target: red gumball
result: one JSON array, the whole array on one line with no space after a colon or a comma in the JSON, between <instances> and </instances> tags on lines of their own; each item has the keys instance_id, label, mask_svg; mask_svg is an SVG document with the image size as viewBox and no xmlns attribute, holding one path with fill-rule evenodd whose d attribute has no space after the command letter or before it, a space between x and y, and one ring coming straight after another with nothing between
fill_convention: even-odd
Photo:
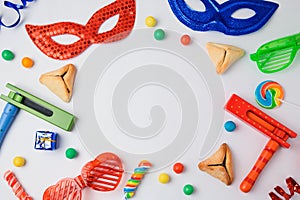
<instances>
[{"instance_id":1,"label":"red gumball","mask_svg":"<svg viewBox=\"0 0 300 200\"><path fill-rule=\"evenodd\" d=\"M187 45L189 45L191 41L191 37L189 35L186 34L182 35L182 36L180 40L182 44L186 46Z\"/></svg>"},{"instance_id":2,"label":"red gumball","mask_svg":"<svg viewBox=\"0 0 300 200\"><path fill-rule=\"evenodd\" d=\"M182 173L184 169L184 165L181 163L175 163L173 166L173 171L178 174Z\"/></svg>"}]
</instances>

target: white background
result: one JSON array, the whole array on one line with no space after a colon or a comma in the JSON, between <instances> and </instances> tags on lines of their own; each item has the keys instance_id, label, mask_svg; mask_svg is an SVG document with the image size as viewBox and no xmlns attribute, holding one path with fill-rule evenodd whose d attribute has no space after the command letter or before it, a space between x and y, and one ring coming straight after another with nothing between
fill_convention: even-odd
<instances>
[{"instance_id":1,"label":"white background","mask_svg":"<svg viewBox=\"0 0 300 200\"><path fill-rule=\"evenodd\" d=\"M140 185L134 198L143 200L160 199L268 199L268 194L277 184L286 189L285 179L290 176L300 183L299 169L300 165L299 151L300 147L298 138L289 141L291 145L290 149L279 149L264 170L250 193L244 194L239 189L239 185L253 165L264 146L269 139L226 112L224 120L233 120L238 124L238 129L230 134L223 130L220 138L214 149L215 151L222 142L227 142L232 151L234 164L235 180L231 186L226 186L221 182L198 170L197 165L200 160L199 155L199 147L195 143L180 160L186 167L185 173L176 176L169 166L158 172L148 174ZM261 81L268 79L278 81L285 89L285 100L292 103L299 104L299 86L300 62L298 56L287 70L273 74L263 74L257 69L256 64L249 59L249 54L255 52L258 47L267 41L299 32L299 14L300 4L298 0L282 1L274 1L281 4L271 19L263 28L256 32L241 36L229 36L216 32L208 32L204 33L192 31L180 23L174 16L166 0L137 1L137 15L134 29L145 28L144 19L149 15L155 16L158 21L157 27L174 30L180 33L188 33L194 42L200 45L205 52L205 42L215 42L235 45L245 50L246 55L221 76L223 83L226 100L235 92L255 105L254 90ZM8 168L14 172L28 193L35 199L41 199L45 189L59 180L66 177L76 177L80 172L82 166L93 158L81 144L77 128L68 133L24 111L20 111L5 139L0 151L0 177ZM1 52L4 49L11 49L15 54L15 60L8 62L0 59L0 91L3 95L8 93L5 83L9 82L56 105L68 111L73 113L73 100L69 103L64 103L39 83L38 79L41 74L61 67L69 63L73 63L79 71L85 60L99 44L93 45L80 55L72 59L64 61L54 60L45 56L33 45L24 28L25 23L36 24L47 24L64 21L70 21L85 24L92 14L102 7L113 1L105 1L53 0L51 1L37 1L29 4L28 8L21 10L22 22L18 27L8 29L1 26L0 37ZM281 107L266 112L296 132L300 130L299 120L300 109L284 103ZM33 149L35 130L50 130L60 133L59 148L52 152L38 151ZM83 199L122 199L122 189L131 174L125 174L117 190L107 193L93 191L87 188L83 192ZM4 179L0 178L0 199L16 199L11 190ZM22 67L20 63L23 56L30 56L35 62L34 68L29 69ZM72 160L66 159L64 153L68 147L76 148L79 153L78 157ZM163 185L158 182L157 178L160 172L170 173L171 183ZM12 163L13 158L18 155L26 158L26 166L19 168L15 167ZM183 185L188 183L193 184L196 191L190 196L185 196L182 191ZM13 21L15 16L13 12L3 7L3 1L0 8L6 20ZM0 100L0 107L4 108L6 102ZM189 0L192 4L197 5L196 0Z\"/></svg>"}]
</instances>

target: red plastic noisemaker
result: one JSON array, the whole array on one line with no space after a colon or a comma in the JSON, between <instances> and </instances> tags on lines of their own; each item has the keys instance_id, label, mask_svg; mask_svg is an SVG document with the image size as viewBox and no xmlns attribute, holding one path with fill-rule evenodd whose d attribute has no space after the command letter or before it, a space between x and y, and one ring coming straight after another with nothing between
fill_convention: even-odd
<instances>
[{"instance_id":1,"label":"red plastic noisemaker","mask_svg":"<svg viewBox=\"0 0 300 200\"><path fill-rule=\"evenodd\" d=\"M242 120L249 125L268 136L282 146L288 148L291 146L287 141L288 137L294 138L298 135L296 133L276 120L252 105L246 101L235 94L233 94L226 104L225 109L233 114Z\"/></svg>"},{"instance_id":2,"label":"red plastic noisemaker","mask_svg":"<svg viewBox=\"0 0 300 200\"><path fill-rule=\"evenodd\" d=\"M295 138L297 135L297 133L288 128L279 122L260 110L249 103L245 100L235 94L233 94L225 106L225 109L233 114L237 117L266 135L270 137L269 141L268 141L257 160L252 169L244 179L240 185L240 190L244 192L248 192L251 190L260 174L264 168L271 159L274 154L281 145L286 148L290 148L290 144L286 141L290 138Z\"/></svg>"}]
</instances>

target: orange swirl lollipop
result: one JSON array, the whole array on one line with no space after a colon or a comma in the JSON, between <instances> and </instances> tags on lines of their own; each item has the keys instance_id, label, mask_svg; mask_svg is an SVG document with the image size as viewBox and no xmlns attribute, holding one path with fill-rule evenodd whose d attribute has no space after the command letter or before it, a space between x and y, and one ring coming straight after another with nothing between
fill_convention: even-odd
<instances>
[{"instance_id":1,"label":"orange swirl lollipop","mask_svg":"<svg viewBox=\"0 0 300 200\"><path fill-rule=\"evenodd\" d=\"M257 87L255 91L256 100L259 105L264 108L269 109L271 109L280 106L282 100L284 96L284 91L281 85L278 83L274 81L268 80L261 82Z\"/></svg>"},{"instance_id":2,"label":"orange swirl lollipop","mask_svg":"<svg viewBox=\"0 0 300 200\"><path fill-rule=\"evenodd\" d=\"M265 80L260 83L256 88L255 93L255 98L257 103L262 107L266 109L271 109L279 107L283 103L287 105L292 106L297 109L300 109L300 105L284 100L285 92L282 85L279 83L275 81L269 80Z\"/></svg>"}]
</instances>

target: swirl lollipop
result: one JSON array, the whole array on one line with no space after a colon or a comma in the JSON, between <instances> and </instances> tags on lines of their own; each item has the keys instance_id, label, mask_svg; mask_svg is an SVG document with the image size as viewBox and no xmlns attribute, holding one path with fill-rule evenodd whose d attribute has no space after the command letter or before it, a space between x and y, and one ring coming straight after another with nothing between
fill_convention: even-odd
<instances>
[{"instance_id":1,"label":"swirl lollipop","mask_svg":"<svg viewBox=\"0 0 300 200\"><path fill-rule=\"evenodd\" d=\"M277 83L277 82L269 80L268 80L261 82L257 87L255 91L256 100L259 105L264 108L268 109L272 109L276 107L280 106L282 100L284 96L284 91L280 84Z\"/></svg>"},{"instance_id":2,"label":"swirl lollipop","mask_svg":"<svg viewBox=\"0 0 300 200\"><path fill-rule=\"evenodd\" d=\"M114 154L110 153L104 153L97 156L94 160L87 163L83 167L80 175L73 179L71 178L66 178L61 180L55 185L51 186L45 190L43 196L43 200L70 200L68 199L77 200L81 200L82 196L82 188L89 187L98 191L112 191L118 186L123 174L122 162L119 157Z\"/></svg>"}]
</instances>

